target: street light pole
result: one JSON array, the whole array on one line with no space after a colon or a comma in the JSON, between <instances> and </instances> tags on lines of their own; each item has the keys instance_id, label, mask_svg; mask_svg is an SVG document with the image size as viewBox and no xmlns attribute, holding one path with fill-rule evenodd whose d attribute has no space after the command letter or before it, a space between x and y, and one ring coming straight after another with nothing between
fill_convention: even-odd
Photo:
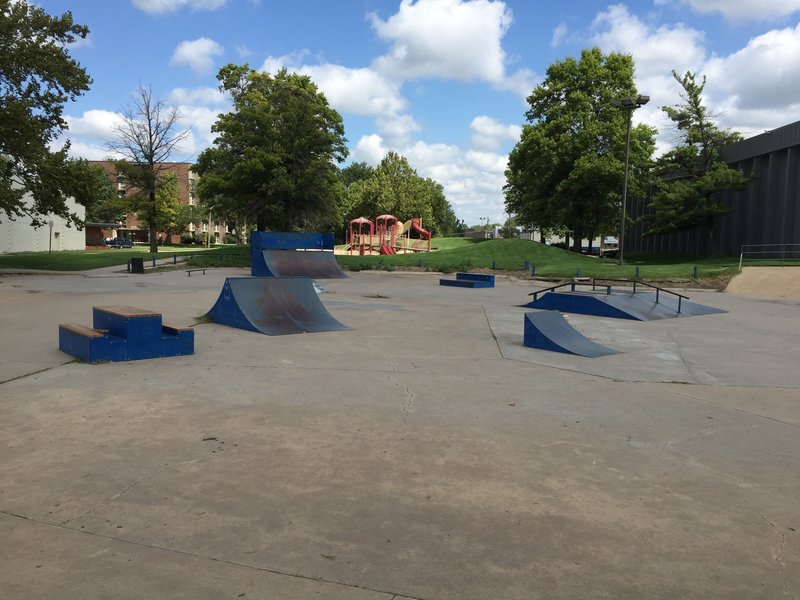
<instances>
[{"instance_id":1,"label":"street light pole","mask_svg":"<svg viewBox=\"0 0 800 600\"><path fill-rule=\"evenodd\" d=\"M636 108L641 107L649 101L649 96L640 95L635 98L628 96L621 99L612 101L611 104L616 107L626 111L626 135L624 161L624 173L622 197L622 207L620 221L620 228L618 242L618 265L623 265L624 241L624 236L626 216L627 193L629 166L630 133L631 129L632 113Z\"/></svg>"}]
</instances>

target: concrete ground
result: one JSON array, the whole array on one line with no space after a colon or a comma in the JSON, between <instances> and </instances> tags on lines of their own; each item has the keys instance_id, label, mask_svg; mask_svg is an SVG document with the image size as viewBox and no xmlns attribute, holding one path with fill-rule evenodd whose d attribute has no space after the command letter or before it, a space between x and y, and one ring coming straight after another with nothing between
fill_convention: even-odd
<instances>
[{"instance_id":1,"label":"concrete ground","mask_svg":"<svg viewBox=\"0 0 800 600\"><path fill-rule=\"evenodd\" d=\"M343 280L321 280L323 303L348 331L271 337L208 323L196 324L196 352L193 356L95 365L80 363L57 350L58 323L91 324L91 306L125 304L162 312L167 323L191 325L214 304L226 276L247 274L236 270L209 270L205 276L177 271L137 275L107 271L63 275L0 275L0 597L26 599L241 598L420 599L800 598L800 301L688 290L691 300L725 309L727 313L641 323L570 315L568 321L592 339L623 352L591 360L523 347L523 305L541 284L498 276L495 289L440 287L437 274L362 272Z\"/></svg>"}]
</instances>

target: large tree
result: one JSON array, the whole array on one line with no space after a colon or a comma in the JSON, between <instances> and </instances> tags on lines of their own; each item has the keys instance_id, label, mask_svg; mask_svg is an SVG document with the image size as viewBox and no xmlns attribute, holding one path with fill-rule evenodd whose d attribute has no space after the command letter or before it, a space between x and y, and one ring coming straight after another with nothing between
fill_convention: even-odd
<instances>
[{"instance_id":1,"label":"large tree","mask_svg":"<svg viewBox=\"0 0 800 600\"><path fill-rule=\"evenodd\" d=\"M429 178L422 178L411 165L406 158L393 151L389 151L369 177L354 181L348 186L346 205L348 209L345 215L347 220L361 216L371 218L383 214L392 214L402 221L414 218L420 218L424 227L434 233L448 233L457 227L457 220L440 184Z\"/></svg>"},{"instance_id":2,"label":"large tree","mask_svg":"<svg viewBox=\"0 0 800 600\"><path fill-rule=\"evenodd\" d=\"M247 66L226 65L217 75L221 89L233 99L233 111L220 115L212 129L217 135L213 146L200 154L194 169L202 178L197 191L207 206L227 219L255 223L259 230L294 231L308 229L327 229L335 226L339 216L337 207L345 188L335 164L344 160L348 154L342 119L309 77L282 69L274 75L252 70Z\"/></svg>"},{"instance_id":3,"label":"large tree","mask_svg":"<svg viewBox=\"0 0 800 600\"><path fill-rule=\"evenodd\" d=\"M135 188L144 201L138 204L137 217L149 227L149 251L156 254L159 248L157 236L159 217L158 192L169 172L168 161L178 145L189 136L190 130L178 128L180 115L177 109L168 107L164 101L152 98L152 89L140 84L129 105L123 110L121 123L115 129L116 137L108 146L124 158L116 163L118 170L131 188Z\"/></svg>"},{"instance_id":4,"label":"large tree","mask_svg":"<svg viewBox=\"0 0 800 600\"><path fill-rule=\"evenodd\" d=\"M56 215L71 223L81 226L80 218L69 211L65 200L82 184L77 179L84 166L72 164L68 157L68 142L56 150L50 149L67 125L62 115L65 102L74 100L88 89L91 79L83 68L69 55L68 45L87 36L88 28L74 23L70 11L57 18L23 0L0 0L0 124L0 210L10 219L27 216L35 227L45 224L49 214Z\"/></svg>"},{"instance_id":5,"label":"large tree","mask_svg":"<svg viewBox=\"0 0 800 600\"><path fill-rule=\"evenodd\" d=\"M573 234L575 246L579 250L582 239L617 230L621 208L621 193L624 174L625 131L626 114L613 106L613 101L626 96L637 96L633 80L634 64L631 56L617 53L606 55L596 48L583 51L579 60L570 57L548 67L546 79L527 98L529 107L520 140L510 154L505 189L506 208L522 226L536 226L543 230L569 231ZM631 130L629 191L634 194L643 192L647 180L649 163L654 147L655 130L639 124Z\"/></svg>"},{"instance_id":6,"label":"large tree","mask_svg":"<svg viewBox=\"0 0 800 600\"><path fill-rule=\"evenodd\" d=\"M729 208L721 203L719 193L726 190L745 190L750 180L742 172L730 167L721 160L719 153L721 147L742 139L739 133L728 130L721 130L713 122L713 116L703 104L702 94L706 81L705 76L699 84L694 73L688 72L681 76L673 70L673 76L683 89L681 96L683 103L677 106L664 106L663 110L673 122L681 138L681 144L661 157L657 163L657 172L661 179L650 204L651 212L642 218L645 224L645 234L671 233L703 226L708 227L709 241L713 241L714 217L730 212ZM713 245L709 243L709 250L713 252Z\"/></svg>"}]
</instances>

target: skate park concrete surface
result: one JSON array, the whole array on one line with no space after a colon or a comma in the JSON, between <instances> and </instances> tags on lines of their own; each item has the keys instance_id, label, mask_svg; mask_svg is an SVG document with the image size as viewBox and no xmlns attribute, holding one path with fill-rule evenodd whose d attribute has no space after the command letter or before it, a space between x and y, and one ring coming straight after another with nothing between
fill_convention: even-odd
<instances>
[{"instance_id":1,"label":"skate park concrete surface","mask_svg":"<svg viewBox=\"0 0 800 600\"><path fill-rule=\"evenodd\" d=\"M195 320L212 307L227 276L248 275L244 270L213 269L187 277L182 270L134 275L109 269L77 274L0 274L0 597L31 599L159 598L420 599L662 599L799 598L800 587L800 301L681 289L693 301L724 309L727 313L645 322L565 315L570 324L594 341L622 352L592 359L523 347L523 320L529 293L549 284L497 275L495 288L473 289L439 286L440 273L356 272L347 279L318 281L324 306L350 330L274 337ZM91 307L122 304L156 310L168 323L195 328L194 356L88 365L58 351L58 323L91 324Z\"/></svg>"}]
</instances>

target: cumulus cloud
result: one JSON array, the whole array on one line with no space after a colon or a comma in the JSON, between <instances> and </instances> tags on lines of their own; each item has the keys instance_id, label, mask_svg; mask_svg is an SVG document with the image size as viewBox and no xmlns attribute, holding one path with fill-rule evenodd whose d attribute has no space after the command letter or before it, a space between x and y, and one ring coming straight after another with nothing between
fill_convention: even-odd
<instances>
[{"instance_id":1,"label":"cumulus cloud","mask_svg":"<svg viewBox=\"0 0 800 600\"><path fill-rule=\"evenodd\" d=\"M450 0L402 0L398 12L384 21L374 14L369 16L373 28L381 38L390 44L389 53L375 60L374 67L388 77L403 79L422 77L436 77L466 81L480 81L501 82L505 75L505 54L500 43L512 20L511 12L503 2Z\"/></svg>"},{"instance_id":2,"label":"cumulus cloud","mask_svg":"<svg viewBox=\"0 0 800 600\"><path fill-rule=\"evenodd\" d=\"M215 41L211 39L203 37L196 40L182 42L176 47L171 60L171 65L182 66L186 66L199 75L204 75L209 73L213 70L215 56L219 56L223 54L223 47Z\"/></svg>"},{"instance_id":3,"label":"cumulus cloud","mask_svg":"<svg viewBox=\"0 0 800 600\"><path fill-rule=\"evenodd\" d=\"M337 111L377 117L377 124L381 134L396 143L403 143L412 132L419 131L419 126L411 116L405 113L407 102L400 92L400 82L389 79L371 68L351 68L328 63L313 65L302 64L302 60L308 55L307 50L293 54L279 57L270 56L263 63L261 69L273 73L284 67L296 72L310 77Z\"/></svg>"},{"instance_id":4,"label":"cumulus cloud","mask_svg":"<svg viewBox=\"0 0 800 600\"><path fill-rule=\"evenodd\" d=\"M228 99L225 94L217 88L204 87L190 89L186 88L175 88L169 92L166 101L172 105L219 105L228 103Z\"/></svg>"},{"instance_id":5,"label":"cumulus cloud","mask_svg":"<svg viewBox=\"0 0 800 600\"><path fill-rule=\"evenodd\" d=\"M800 24L796 27L770 31L753 39L742 49L726 57L715 57L709 60L704 71L713 89L735 96L739 107L746 109L760 108L765 109L773 109L800 101L800 79L797 75L800 71ZM752 85L757 81L759 85Z\"/></svg>"},{"instance_id":6,"label":"cumulus cloud","mask_svg":"<svg viewBox=\"0 0 800 600\"><path fill-rule=\"evenodd\" d=\"M520 137L522 128L518 125L509 125L503 124L488 116L479 116L474 118L470 124L471 138L473 148L484 150L497 150L505 143L518 141Z\"/></svg>"},{"instance_id":7,"label":"cumulus cloud","mask_svg":"<svg viewBox=\"0 0 800 600\"><path fill-rule=\"evenodd\" d=\"M680 0L681 4L688 5L694 11L701 14L719 14L728 20L737 21L768 21L792 15L800 11L800 0Z\"/></svg>"},{"instance_id":8,"label":"cumulus cloud","mask_svg":"<svg viewBox=\"0 0 800 600\"><path fill-rule=\"evenodd\" d=\"M121 114L115 112L97 109L93 109L84 112L81 117L76 117L66 116L65 119L67 123L70 134L82 136L92 137L100 139L111 140L115 135L115 129L123 124L123 118Z\"/></svg>"},{"instance_id":9,"label":"cumulus cloud","mask_svg":"<svg viewBox=\"0 0 800 600\"><path fill-rule=\"evenodd\" d=\"M613 51L631 54L635 62L637 77L646 77L668 73L673 69L680 71L695 70L702 64L706 55L703 33L679 23L672 26L653 27L642 21L639 17L632 15L624 5L613 5L596 16L591 25L594 31L593 42L606 51Z\"/></svg>"},{"instance_id":10,"label":"cumulus cloud","mask_svg":"<svg viewBox=\"0 0 800 600\"><path fill-rule=\"evenodd\" d=\"M354 162L365 162L373 166L378 164L389 150L384 144L383 140L378 134L364 135L357 141L351 152L351 157Z\"/></svg>"},{"instance_id":11,"label":"cumulus cloud","mask_svg":"<svg viewBox=\"0 0 800 600\"><path fill-rule=\"evenodd\" d=\"M158 14L172 12L176 12L184 8L188 8L192 11L198 11L205 10L212 11L220 8L225 5L226 0L132 0L132 4L137 8L145 12L153 14Z\"/></svg>"}]
</instances>

